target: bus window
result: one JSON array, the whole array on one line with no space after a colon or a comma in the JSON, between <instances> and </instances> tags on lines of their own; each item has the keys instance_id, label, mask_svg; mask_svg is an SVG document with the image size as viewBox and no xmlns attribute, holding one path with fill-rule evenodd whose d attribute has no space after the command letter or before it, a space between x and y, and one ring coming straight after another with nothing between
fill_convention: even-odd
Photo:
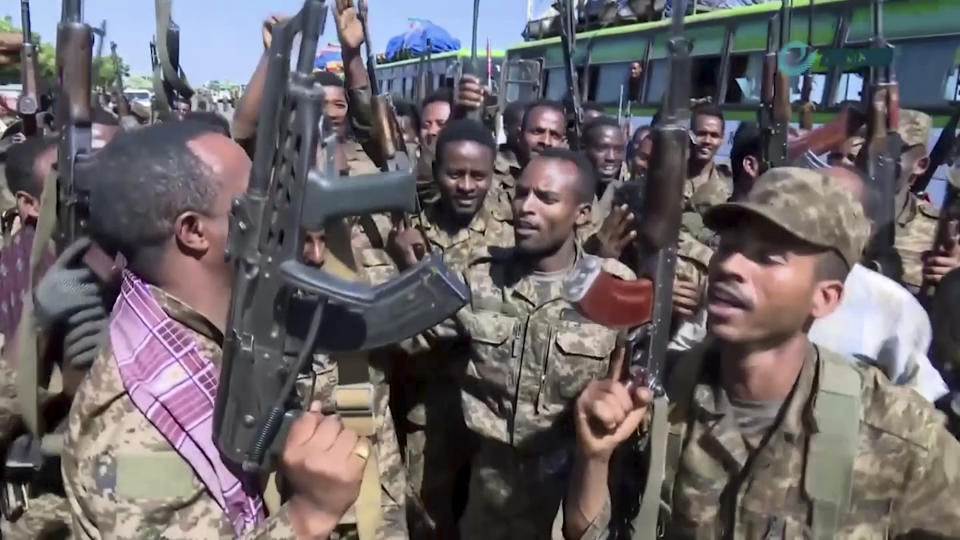
<instances>
[{"instance_id":1,"label":"bus window","mask_svg":"<svg viewBox=\"0 0 960 540\"><path fill-rule=\"evenodd\" d=\"M692 78L691 97L697 99L712 97L716 93L721 61L720 57L694 57L692 60Z\"/></svg>"},{"instance_id":2,"label":"bus window","mask_svg":"<svg viewBox=\"0 0 960 540\"><path fill-rule=\"evenodd\" d=\"M596 86L595 96L592 100L601 103L619 103L622 88L625 102L628 99L628 90L627 86L630 72L630 63L617 63L598 66L597 72L594 78Z\"/></svg>"},{"instance_id":3,"label":"bus window","mask_svg":"<svg viewBox=\"0 0 960 540\"><path fill-rule=\"evenodd\" d=\"M960 48L960 38L939 38L920 41L895 43L894 58L895 69L900 89L900 100L904 107L920 107L943 106L948 86L955 94L956 82L949 84L951 73L956 71L956 64L957 53Z\"/></svg>"},{"instance_id":4,"label":"bus window","mask_svg":"<svg viewBox=\"0 0 960 540\"><path fill-rule=\"evenodd\" d=\"M864 71L857 70L853 71L847 71L841 74L839 81L836 98L837 104L847 101L861 101L865 78Z\"/></svg>"},{"instance_id":5,"label":"bus window","mask_svg":"<svg viewBox=\"0 0 960 540\"><path fill-rule=\"evenodd\" d=\"M545 95L546 99L559 101L563 99L567 93L566 80L563 68L553 68L546 70L546 91Z\"/></svg>"},{"instance_id":6,"label":"bus window","mask_svg":"<svg viewBox=\"0 0 960 540\"><path fill-rule=\"evenodd\" d=\"M647 101L651 103L661 103L665 89L668 83L668 74L669 68L667 59L657 59L649 62L647 81Z\"/></svg>"},{"instance_id":7,"label":"bus window","mask_svg":"<svg viewBox=\"0 0 960 540\"><path fill-rule=\"evenodd\" d=\"M739 54L731 55L730 59L729 76L727 90L726 103L733 104L740 104L759 103L761 95L762 69L764 53L751 53L749 54Z\"/></svg>"}]
</instances>

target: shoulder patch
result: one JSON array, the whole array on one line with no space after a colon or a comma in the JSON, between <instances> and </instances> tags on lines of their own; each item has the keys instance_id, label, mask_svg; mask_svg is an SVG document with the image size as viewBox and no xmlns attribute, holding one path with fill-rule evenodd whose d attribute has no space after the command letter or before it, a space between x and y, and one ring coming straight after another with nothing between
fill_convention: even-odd
<instances>
[{"instance_id":1,"label":"shoulder patch","mask_svg":"<svg viewBox=\"0 0 960 540\"><path fill-rule=\"evenodd\" d=\"M935 442L937 429L942 423L941 416L926 399L912 389L892 384L877 368L860 364L857 368L863 376L862 398L863 406L863 422L876 429L899 438L924 449L930 449Z\"/></svg>"},{"instance_id":2,"label":"shoulder patch","mask_svg":"<svg viewBox=\"0 0 960 540\"><path fill-rule=\"evenodd\" d=\"M636 273L624 264L617 260L606 258L601 258L601 268L605 271L623 280L632 280L636 279Z\"/></svg>"}]
</instances>

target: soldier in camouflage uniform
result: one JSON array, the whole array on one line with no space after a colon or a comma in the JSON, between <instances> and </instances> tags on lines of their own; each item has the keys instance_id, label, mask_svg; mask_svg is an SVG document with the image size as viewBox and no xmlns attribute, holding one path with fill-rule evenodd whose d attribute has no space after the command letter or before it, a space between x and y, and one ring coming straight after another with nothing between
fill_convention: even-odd
<instances>
[{"instance_id":1,"label":"soldier in camouflage uniform","mask_svg":"<svg viewBox=\"0 0 960 540\"><path fill-rule=\"evenodd\" d=\"M693 211L703 214L709 207L726 202L732 192L732 179L728 170L717 165L714 160L718 149L723 143L725 122L721 111L713 105L701 105L693 108L691 120L691 131L693 138L688 165L688 179L684 182L683 196L687 211Z\"/></svg>"},{"instance_id":2,"label":"soldier in camouflage uniform","mask_svg":"<svg viewBox=\"0 0 960 540\"><path fill-rule=\"evenodd\" d=\"M530 160L545 149L566 147L566 116L562 104L550 101L537 101L527 106L522 118L521 133L514 155L500 154L495 165L495 181L489 196L491 213L497 220L506 221L512 219L512 203L515 186L523 169Z\"/></svg>"},{"instance_id":3,"label":"soldier in camouflage uniform","mask_svg":"<svg viewBox=\"0 0 960 540\"><path fill-rule=\"evenodd\" d=\"M913 183L930 165L927 147L932 120L929 116L918 111L903 109L900 113L899 132L903 142L896 200L897 205L895 247L901 258L903 266L903 285L912 292L917 294L926 277L935 284L951 269L960 266L960 255L957 251L926 254L933 249L939 213L937 209L924 198L919 197L910 191ZM925 268L925 258L929 258L931 263L929 271Z\"/></svg>"},{"instance_id":4,"label":"soldier in camouflage uniform","mask_svg":"<svg viewBox=\"0 0 960 540\"><path fill-rule=\"evenodd\" d=\"M458 475L462 477L472 451L470 432L466 430L460 404L460 386L467 355L461 343L414 355L403 362L402 375L394 381L406 397L405 456L411 485L420 496L431 521L436 526L422 533L411 530L412 536L448 538L456 536L456 517L452 506ZM513 230L508 223L491 218L484 204L492 182L496 145L488 129L473 120L454 120L442 130L437 142L438 159L435 164L435 180L440 192L440 202L422 215L423 231L413 228L399 231L390 239L401 268L417 263L416 251L439 250L450 267L459 272L465 271L473 261L490 258L491 252L513 246ZM426 519L410 519L412 530Z\"/></svg>"},{"instance_id":5,"label":"soldier in camouflage uniform","mask_svg":"<svg viewBox=\"0 0 960 540\"><path fill-rule=\"evenodd\" d=\"M90 196L92 233L102 245L121 250L128 262L120 298L111 319L109 338L75 396L64 450L63 473L73 518L73 533L80 538L209 537L327 537L340 532L337 523L355 501L371 444L315 408L293 424L282 455L282 470L292 498L282 505L250 477L241 482L224 465L209 435L215 388L191 382L216 377L232 279L224 258L230 202L245 190L251 164L238 145L198 124L182 122L154 126L132 133L95 155L84 173L96 177ZM402 496L386 485L382 495L381 538L403 525ZM376 444L386 458L382 466L398 468L400 455ZM162 378L146 379L169 362L180 369L165 371ZM123 170L154 171L133 181ZM158 196L144 199L143 193L153 190Z\"/></svg>"},{"instance_id":6,"label":"soldier in camouflage uniform","mask_svg":"<svg viewBox=\"0 0 960 540\"><path fill-rule=\"evenodd\" d=\"M613 206L614 195L618 187L626 177L625 160L627 142L624 133L616 120L605 116L601 116L585 126L584 131L585 154L592 163L597 171L599 179L598 189L591 219L591 227L597 230Z\"/></svg>"},{"instance_id":7,"label":"soldier in camouflage uniform","mask_svg":"<svg viewBox=\"0 0 960 540\"><path fill-rule=\"evenodd\" d=\"M849 193L818 172L781 167L765 174L745 201L717 206L707 213L707 223L721 233L720 248L712 262L708 310L710 337L701 347L677 358L667 381L666 417L655 415L651 429L664 431L663 440L650 440L666 452L666 475L652 473L648 481L663 481L663 510L660 524L668 538L844 538L957 537L960 533L960 508L954 503L960 494L960 444L946 432L937 413L917 392L894 386L875 368L853 365L843 357L810 343L805 332L811 321L828 314L840 303L846 273L859 260L870 230L860 206ZM606 481L618 478L607 467L614 448L634 432L647 414L653 395L644 387L627 388L616 380L593 382L580 396L574 413L579 445L577 475L565 504L564 530L566 538L609 538L611 518L616 529L623 518L612 512ZM613 500L613 509L629 502Z\"/></svg>"},{"instance_id":8,"label":"soldier in camouflage uniform","mask_svg":"<svg viewBox=\"0 0 960 540\"><path fill-rule=\"evenodd\" d=\"M565 412L582 387L607 371L609 357L616 344L616 332L586 321L570 304L561 299L561 281L582 254L577 246L574 228L587 224L596 187L594 168L581 156L563 149L545 149L528 164L517 186L513 204L516 248L475 262L463 275L471 291L471 304L457 315L455 328L436 328L432 332L470 339L470 355L463 384L462 405L467 425L480 440L472 465L467 509L459 525L462 539L548 538L572 461L573 437ZM615 260L603 260L604 269L623 279L634 279L633 272Z\"/></svg>"}]
</instances>

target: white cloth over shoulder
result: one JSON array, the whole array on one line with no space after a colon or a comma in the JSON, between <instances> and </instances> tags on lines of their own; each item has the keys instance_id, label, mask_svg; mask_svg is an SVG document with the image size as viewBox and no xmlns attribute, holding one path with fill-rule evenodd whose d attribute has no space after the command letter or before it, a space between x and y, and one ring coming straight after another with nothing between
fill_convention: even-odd
<instances>
[{"instance_id":1,"label":"white cloth over shoulder","mask_svg":"<svg viewBox=\"0 0 960 540\"><path fill-rule=\"evenodd\" d=\"M927 356L932 337L932 327L928 316L918 301L905 289L895 282L858 264L854 266L846 280L842 301L834 313L814 322L808 334L812 342L877 367L895 384L912 387L931 402L947 394L948 390L944 381Z\"/></svg>"}]
</instances>

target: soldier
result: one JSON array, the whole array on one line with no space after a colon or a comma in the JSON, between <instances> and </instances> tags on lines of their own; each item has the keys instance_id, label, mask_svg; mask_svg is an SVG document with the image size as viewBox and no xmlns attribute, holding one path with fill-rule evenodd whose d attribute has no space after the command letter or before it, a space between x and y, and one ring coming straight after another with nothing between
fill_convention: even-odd
<instances>
[{"instance_id":1,"label":"soldier","mask_svg":"<svg viewBox=\"0 0 960 540\"><path fill-rule=\"evenodd\" d=\"M592 222L598 225L609 212L613 204L614 193L624 177L624 162L626 150L626 142L624 134L617 120L609 117L600 117L585 126L584 131L585 153L597 171L599 181L596 195L598 203L594 204Z\"/></svg>"},{"instance_id":2,"label":"soldier","mask_svg":"<svg viewBox=\"0 0 960 540\"><path fill-rule=\"evenodd\" d=\"M730 158L731 162L733 191L730 199L737 201L745 199L761 173L761 146L762 136L759 126L754 122L742 122L734 135Z\"/></svg>"},{"instance_id":3,"label":"soldier","mask_svg":"<svg viewBox=\"0 0 960 540\"><path fill-rule=\"evenodd\" d=\"M401 385L406 398L406 458L409 481L422 500L432 526L427 531L411 530L414 537L452 538L457 534L454 502L465 498L457 479L464 476L472 450L471 437L465 426L460 406L460 390L467 354L462 344L456 343L449 347L437 347L427 353L412 349L412 357L404 361L400 376L394 380L394 387ZM435 178L441 197L438 205L426 211L422 217L423 231L413 228L396 231L391 238L392 252L397 254L398 266L405 267L417 263L417 253L424 253L427 249L440 250L446 263L457 272L465 271L472 262L490 257L491 252L513 246L513 230L508 224L492 219L483 203L492 183L496 144L488 129L474 120L453 120L441 131L437 143L437 159L434 165ZM417 519L409 519L412 529L428 522L420 516L411 516Z\"/></svg>"},{"instance_id":4,"label":"soldier","mask_svg":"<svg viewBox=\"0 0 960 540\"><path fill-rule=\"evenodd\" d=\"M421 144L432 152L435 151L435 146L438 135L450 118L453 108L453 94L447 89L440 89L425 98L421 107L420 130L420 138Z\"/></svg>"},{"instance_id":5,"label":"soldier","mask_svg":"<svg viewBox=\"0 0 960 540\"><path fill-rule=\"evenodd\" d=\"M649 443L666 447L666 475L653 472L647 481L660 482L667 510L660 525L668 538L732 537L743 538L843 538L920 536L953 537L960 535L960 510L954 502L960 493L960 444L947 433L934 409L914 391L893 386L876 369L856 366L839 355L810 343L804 331L812 321L830 314L840 301L847 272L860 257L869 233L860 205L823 175L785 167L765 173L745 202L720 205L707 212L707 223L721 233L721 245L711 264L708 342L677 359L666 385L670 406L666 418L657 415L651 428L668 434ZM566 538L605 538L611 520L608 494L609 460L614 448L638 428L653 397L649 389L610 380L591 383L578 400L574 414L580 449L563 516Z\"/></svg>"},{"instance_id":6,"label":"soldier","mask_svg":"<svg viewBox=\"0 0 960 540\"><path fill-rule=\"evenodd\" d=\"M858 262L851 270L844 284L844 294L840 304L833 313L814 322L807 334L812 342L879 368L894 384L911 387L933 403L947 393L947 386L926 355L932 340L931 324L925 310L914 296L896 282ZM874 223L878 195L861 172L853 167L830 167L821 171L837 185L851 193L862 206L869 221Z\"/></svg>"},{"instance_id":7,"label":"soldier","mask_svg":"<svg viewBox=\"0 0 960 540\"><path fill-rule=\"evenodd\" d=\"M318 403L292 425L282 456L282 471L293 496L281 507L269 507L270 517L265 519L264 501L257 478L238 478L223 462L210 436L215 392L215 378L230 297L231 269L224 258L231 201L245 190L251 163L239 146L201 124L176 121L128 133L94 156L84 174L91 175L91 229L102 246L120 251L128 260L120 295L111 318L110 337L76 394L64 450L63 473L77 538L210 537L328 537L356 498L370 446L333 417L323 417ZM144 172L131 178L130 169Z\"/></svg>"},{"instance_id":8,"label":"soldier","mask_svg":"<svg viewBox=\"0 0 960 540\"><path fill-rule=\"evenodd\" d=\"M650 137L651 129L649 125L638 127L634 133L627 154L627 163L629 170L631 180L638 181L645 177L649 165L649 161L652 150L652 140Z\"/></svg>"},{"instance_id":9,"label":"soldier","mask_svg":"<svg viewBox=\"0 0 960 540\"><path fill-rule=\"evenodd\" d=\"M566 147L566 117L563 105L557 102L543 100L529 104L523 114L521 125L521 133L515 149L516 163L498 162L495 178L495 182L490 194L492 215L498 220L509 221L512 217L512 202L515 185L523 169L532 158L547 148Z\"/></svg>"},{"instance_id":10,"label":"soldier","mask_svg":"<svg viewBox=\"0 0 960 540\"><path fill-rule=\"evenodd\" d=\"M582 106L583 114L583 121L585 125L590 123L605 116L605 112L602 106L593 102L587 102Z\"/></svg>"},{"instance_id":11,"label":"soldier","mask_svg":"<svg viewBox=\"0 0 960 540\"><path fill-rule=\"evenodd\" d=\"M522 126L524 113L528 105L526 101L514 101L507 105L503 112L502 118L503 126L503 131L506 141L499 147L496 167L498 174L508 174L510 166L519 167L517 156L518 149L521 143L522 135Z\"/></svg>"},{"instance_id":12,"label":"soldier","mask_svg":"<svg viewBox=\"0 0 960 540\"><path fill-rule=\"evenodd\" d=\"M683 194L688 209L702 214L710 206L726 202L732 190L730 174L714 162L717 151L723 142L725 122L721 111L715 105L698 105L693 109L691 119L691 130L693 137L688 165L688 180L684 183Z\"/></svg>"},{"instance_id":13,"label":"soldier","mask_svg":"<svg viewBox=\"0 0 960 540\"><path fill-rule=\"evenodd\" d=\"M939 214L934 206L911 191L914 182L930 165L930 159L927 153L927 146L932 119L926 114L914 110L902 109L900 113L898 130L903 143L903 149L900 160L900 174L897 181L895 247L903 262L903 282L907 289L916 294L924 283L935 285L952 269L960 266L960 249L957 242L957 231L953 233L952 250L939 245L934 251L934 242Z\"/></svg>"},{"instance_id":14,"label":"soldier","mask_svg":"<svg viewBox=\"0 0 960 540\"><path fill-rule=\"evenodd\" d=\"M564 413L585 383L605 373L617 333L584 320L571 305L561 299L561 283L582 253L577 246L575 229L588 223L596 186L594 169L582 156L564 149L544 149L530 161L519 180L513 205L515 229L515 248L475 262L463 275L471 290L471 304L457 315L455 336L470 338L470 357L463 384L462 403L466 424L480 439L472 464L467 508L460 524L461 538L547 538L569 470L573 438ZM634 279L633 272L615 260L603 260L604 269L623 279Z\"/></svg>"}]
</instances>

